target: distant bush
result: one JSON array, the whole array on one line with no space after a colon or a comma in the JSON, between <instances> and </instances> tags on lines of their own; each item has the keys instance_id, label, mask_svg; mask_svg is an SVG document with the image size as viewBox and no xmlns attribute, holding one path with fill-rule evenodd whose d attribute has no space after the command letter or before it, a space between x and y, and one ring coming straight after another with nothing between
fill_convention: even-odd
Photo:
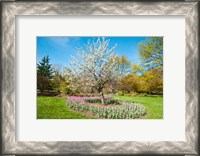
<instances>
[{"instance_id":1,"label":"distant bush","mask_svg":"<svg viewBox=\"0 0 200 156\"><path fill-rule=\"evenodd\" d=\"M38 91L39 89L42 94L45 90L49 90L50 82L50 80L46 77L42 76L38 76L37 79L37 85Z\"/></svg>"},{"instance_id":2,"label":"distant bush","mask_svg":"<svg viewBox=\"0 0 200 156\"><path fill-rule=\"evenodd\" d=\"M124 93L121 91L119 91L118 94L120 96L124 96Z\"/></svg>"},{"instance_id":3,"label":"distant bush","mask_svg":"<svg viewBox=\"0 0 200 156\"><path fill-rule=\"evenodd\" d=\"M146 93L142 93L137 96L150 96L150 95Z\"/></svg>"},{"instance_id":4,"label":"distant bush","mask_svg":"<svg viewBox=\"0 0 200 156\"><path fill-rule=\"evenodd\" d=\"M57 96L61 93L57 92L49 91L44 91L42 92L37 92L37 96Z\"/></svg>"},{"instance_id":5,"label":"distant bush","mask_svg":"<svg viewBox=\"0 0 200 156\"><path fill-rule=\"evenodd\" d=\"M152 96L152 94L145 93L141 93L134 92L125 94L127 96L135 96L139 97Z\"/></svg>"}]
</instances>

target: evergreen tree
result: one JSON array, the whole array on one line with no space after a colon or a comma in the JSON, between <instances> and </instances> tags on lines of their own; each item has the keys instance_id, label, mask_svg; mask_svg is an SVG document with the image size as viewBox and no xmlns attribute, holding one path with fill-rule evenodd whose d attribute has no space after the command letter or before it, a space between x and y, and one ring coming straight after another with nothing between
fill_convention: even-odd
<instances>
[{"instance_id":1,"label":"evergreen tree","mask_svg":"<svg viewBox=\"0 0 200 156\"><path fill-rule=\"evenodd\" d=\"M51 86L50 84L51 80L50 79L52 78L53 70L52 66L49 62L49 60L50 60L48 56L44 57L43 57L41 61L41 63L40 61L37 65L37 87L40 91L41 92L43 93L45 90L50 90Z\"/></svg>"},{"instance_id":2,"label":"evergreen tree","mask_svg":"<svg viewBox=\"0 0 200 156\"><path fill-rule=\"evenodd\" d=\"M53 71L52 65L49 63L50 58L49 60L49 56L45 56L47 57L43 57L41 61L41 63L40 61L37 65L37 73L38 77L41 76L41 77L45 77L49 79L53 78L52 77Z\"/></svg>"}]
</instances>

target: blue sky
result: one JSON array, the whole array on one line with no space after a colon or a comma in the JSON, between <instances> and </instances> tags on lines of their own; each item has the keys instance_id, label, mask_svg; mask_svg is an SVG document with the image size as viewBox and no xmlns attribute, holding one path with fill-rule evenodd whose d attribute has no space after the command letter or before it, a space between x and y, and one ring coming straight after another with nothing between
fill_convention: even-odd
<instances>
[{"instance_id":1,"label":"blue sky","mask_svg":"<svg viewBox=\"0 0 200 156\"><path fill-rule=\"evenodd\" d=\"M86 44L88 40L92 41L97 39L99 37L51 37L45 36L47 37L37 37L37 62L41 61L43 57L48 55L50 59L50 63L52 64L56 64L64 66L69 66L69 62L71 58L71 54L72 55L76 56L77 50L75 49L82 47ZM116 55L117 53L119 57L123 54L127 57L128 60L135 64L140 63L140 61L138 53L138 48L137 46L139 42L143 41L148 37L107 37L105 38L110 40L109 48L113 47L116 43L117 44L116 51Z\"/></svg>"}]
</instances>

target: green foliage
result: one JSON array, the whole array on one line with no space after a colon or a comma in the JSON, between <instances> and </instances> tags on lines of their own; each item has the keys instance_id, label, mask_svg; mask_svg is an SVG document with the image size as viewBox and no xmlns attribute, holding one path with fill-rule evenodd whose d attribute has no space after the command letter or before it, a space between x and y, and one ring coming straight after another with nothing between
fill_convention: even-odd
<instances>
[{"instance_id":1,"label":"green foliage","mask_svg":"<svg viewBox=\"0 0 200 156\"><path fill-rule=\"evenodd\" d=\"M64 71L64 68L60 65L54 65L53 68L53 73L54 73L51 80L51 83L53 90L62 94L68 94L68 95L72 94L72 91L69 86L68 77Z\"/></svg>"},{"instance_id":2,"label":"green foliage","mask_svg":"<svg viewBox=\"0 0 200 156\"><path fill-rule=\"evenodd\" d=\"M52 90L51 86L51 82L50 80L52 77L53 70L51 66L51 64L49 64L49 57L47 56L45 57L43 57L41 63L40 61L37 65L37 89L41 90L40 91L40 92L44 92L46 90Z\"/></svg>"},{"instance_id":3,"label":"green foliage","mask_svg":"<svg viewBox=\"0 0 200 156\"><path fill-rule=\"evenodd\" d=\"M66 71L59 65L51 67L50 60L48 56L43 57L41 61L37 65L37 88L42 92L46 90L50 90L58 93L72 95L87 95L100 93L104 104L104 94L117 93L117 95L132 94L138 93L159 94L163 93L163 37L152 37L138 44L139 53L142 64L135 64L131 65L131 62L124 55L120 56L114 56L114 48L112 49L113 57L113 62L115 62L115 66L111 68L107 71L108 66L106 63L103 69L101 60L105 60L102 52L102 56L97 53L94 53L95 49L100 45L103 44L107 49L108 47L109 41L104 42L99 39L96 43L90 43L87 47L90 47L91 53L95 59L90 58L91 55L87 53L89 49L88 48L80 50L85 55L81 56L87 55L87 58L82 65L79 70L73 70L80 62L79 58L71 69L66 68ZM114 72L115 76L111 74L117 67L119 72ZM85 69L81 73L82 66ZM85 73L88 68L90 69ZM95 44L97 47L96 47L92 44ZM107 54L105 57L107 58Z\"/></svg>"},{"instance_id":4,"label":"green foliage","mask_svg":"<svg viewBox=\"0 0 200 156\"><path fill-rule=\"evenodd\" d=\"M152 37L149 39L145 40L145 41L138 44L139 54L142 61L142 66L146 69L151 69L161 67L163 66L163 37Z\"/></svg>"},{"instance_id":5,"label":"green foliage","mask_svg":"<svg viewBox=\"0 0 200 156\"><path fill-rule=\"evenodd\" d=\"M140 96L141 94L142 93L133 92L129 92L131 93L126 93L125 96Z\"/></svg>"},{"instance_id":6,"label":"green foliage","mask_svg":"<svg viewBox=\"0 0 200 156\"><path fill-rule=\"evenodd\" d=\"M163 93L163 73L161 69L150 69L150 70L143 72L142 75L138 75L133 73L130 74L125 77L123 77L120 81L119 90L125 93L129 93L136 92L138 93L161 94Z\"/></svg>"},{"instance_id":7,"label":"green foliage","mask_svg":"<svg viewBox=\"0 0 200 156\"><path fill-rule=\"evenodd\" d=\"M59 75L55 74L55 76L54 74L51 80L51 83L53 90L60 92L61 91L60 86L62 81L64 81L61 75Z\"/></svg>"},{"instance_id":8,"label":"green foliage","mask_svg":"<svg viewBox=\"0 0 200 156\"><path fill-rule=\"evenodd\" d=\"M144 70L140 64L133 64L132 69L133 73L138 74L136 75L141 75L144 71Z\"/></svg>"},{"instance_id":9,"label":"green foliage","mask_svg":"<svg viewBox=\"0 0 200 156\"><path fill-rule=\"evenodd\" d=\"M163 97L161 96L142 97L123 96L114 96L115 99L131 102L141 103L145 108L147 113L144 117L146 119L163 119Z\"/></svg>"},{"instance_id":10,"label":"green foliage","mask_svg":"<svg viewBox=\"0 0 200 156\"><path fill-rule=\"evenodd\" d=\"M152 69L146 72L145 71L143 75L142 76L143 84L142 88L144 92L145 91L151 93L162 93L163 91L163 78L162 74L163 76L162 70L156 69Z\"/></svg>"},{"instance_id":11,"label":"green foliage","mask_svg":"<svg viewBox=\"0 0 200 156\"><path fill-rule=\"evenodd\" d=\"M113 105L120 105L121 104L120 101L113 99L105 99L105 104L108 105L112 104ZM101 99L85 99L85 102L92 103L101 103Z\"/></svg>"},{"instance_id":12,"label":"green foliage","mask_svg":"<svg viewBox=\"0 0 200 156\"><path fill-rule=\"evenodd\" d=\"M49 62L49 60L50 60L48 56L44 57L43 56L41 63L40 61L37 65L37 76L47 77L49 79L53 78L52 77L53 71L52 66Z\"/></svg>"},{"instance_id":13,"label":"green foliage","mask_svg":"<svg viewBox=\"0 0 200 156\"><path fill-rule=\"evenodd\" d=\"M120 84L119 82L118 87L119 91L121 91L125 93L130 93L134 92L154 94L162 94L163 92L163 38L161 37L151 37L150 39L146 39L146 40L138 44L139 53L141 61L142 61L141 64L133 64L132 69L133 73L131 73L120 79Z\"/></svg>"},{"instance_id":14,"label":"green foliage","mask_svg":"<svg viewBox=\"0 0 200 156\"><path fill-rule=\"evenodd\" d=\"M117 95L122 96L124 96L124 93L121 91L119 91Z\"/></svg>"},{"instance_id":15,"label":"green foliage","mask_svg":"<svg viewBox=\"0 0 200 156\"><path fill-rule=\"evenodd\" d=\"M93 117L89 117L73 111L66 107L66 98L48 97L38 96L37 99L37 119L90 119Z\"/></svg>"},{"instance_id":16,"label":"green foliage","mask_svg":"<svg viewBox=\"0 0 200 156\"><path fill-rule=\"evenodd\" d=\"M125 55L120 56L122 57L118 57L117 55L116 59L119 73L119 77L121 77L128 74L131 70L131 62L127 59Z\"/></svg>"},{"instance_id":17,"label":"green foliage","mask_svg":"<svg viewBox=\"0 0 200 156\"><path fill-rule=\"evenodd\" d=\"M120 80L120 84L119 89L124 92L127 93L133 92L137 92L139 91L140 83L139 76L135 75L137 74L132 73L130 74L125 77L124 77Z\"/></svg>"},{"instance_id":18,"label":"green foliage","mask_svg":"<svg viewBox=\"0 0 200 156\"><path fill-rule=\"evenodd\" d=\"M66 94L70 94L71 91L66 81L61 81L60 84L59 88L62 93Z\"/></svg>"}]
</instances>

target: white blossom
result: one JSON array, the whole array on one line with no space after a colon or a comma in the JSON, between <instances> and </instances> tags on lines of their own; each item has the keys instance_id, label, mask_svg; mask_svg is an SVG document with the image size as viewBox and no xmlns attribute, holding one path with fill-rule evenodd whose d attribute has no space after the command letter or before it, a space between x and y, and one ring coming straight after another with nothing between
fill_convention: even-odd
<instances>
[{"instance_id":1,"label":"white blossom","mask_svg":"<svg viewBox=\"0 0 200 156\"><path fill-rule=\"evenodd\" d=\"M75 87L91 87L96 89L99 93L103 93L103 88L116 78L118 74L117 68L117 64L115 50L116 46L109 48L109 40L105 40L104 38L98 38L97 40L92 42L88 41L85 47L86 48L77 48L77 55L72 57L70 64L71 65L68 71L73 78L74 83L72 83L74 88Z\"/></svg>"}]
</instances>

